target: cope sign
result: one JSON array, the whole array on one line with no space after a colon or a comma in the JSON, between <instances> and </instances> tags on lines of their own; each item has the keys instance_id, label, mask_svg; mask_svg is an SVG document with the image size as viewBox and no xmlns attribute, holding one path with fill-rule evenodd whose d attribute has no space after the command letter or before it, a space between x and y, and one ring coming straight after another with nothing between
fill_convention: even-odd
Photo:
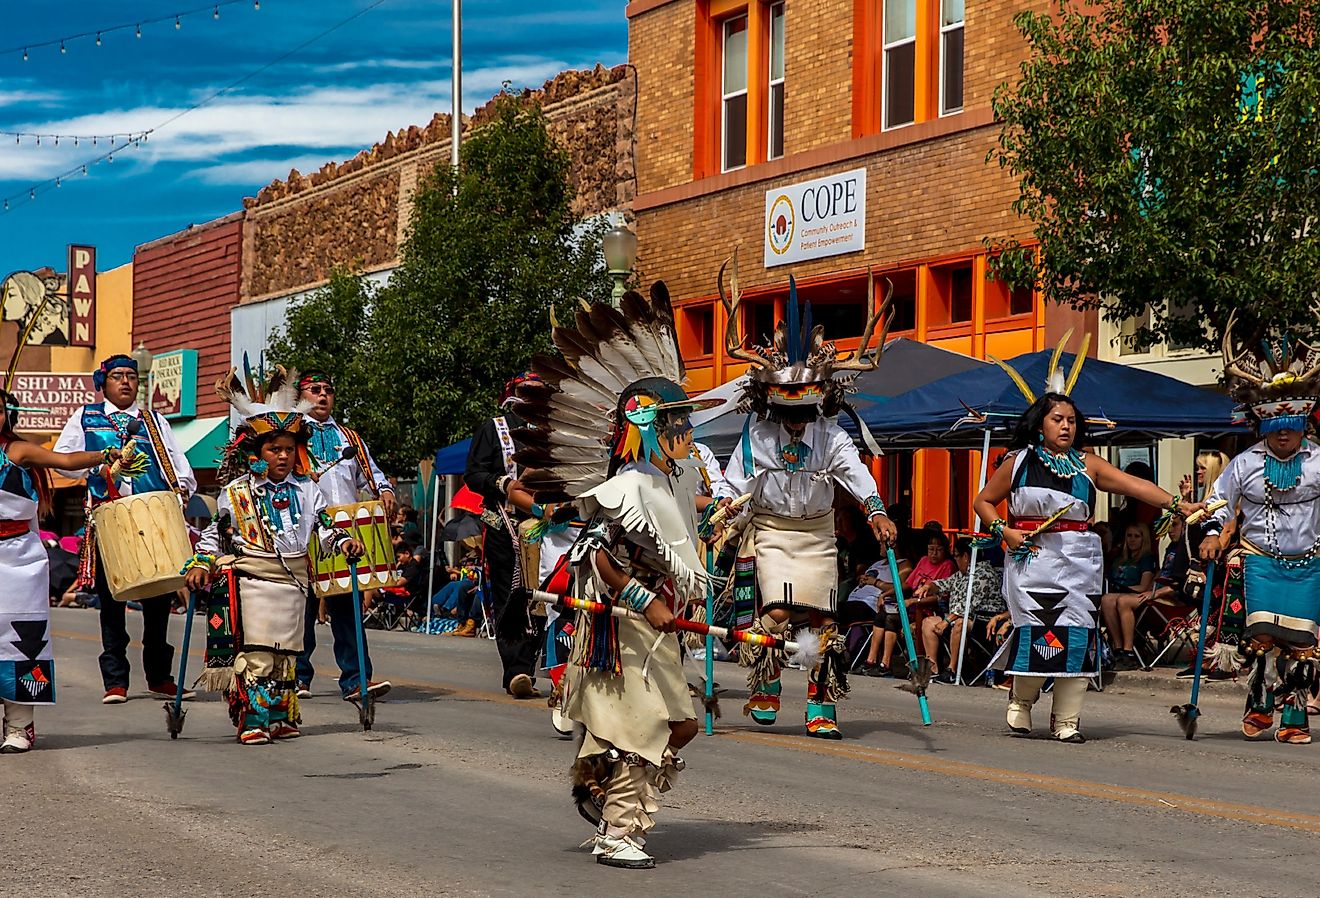
<instances>
[{"instance_id":1,"label":"cope sign","mask_svg":"<svg viewBox=\"0 0 1320 898\"><path fill-rule=\"evenodd\" d=\"M769 190L765 193L764 246L764 263L767 268L794 262L861 251L865 245L866 169L862 168Z\"/></svg>"}]
</instances>

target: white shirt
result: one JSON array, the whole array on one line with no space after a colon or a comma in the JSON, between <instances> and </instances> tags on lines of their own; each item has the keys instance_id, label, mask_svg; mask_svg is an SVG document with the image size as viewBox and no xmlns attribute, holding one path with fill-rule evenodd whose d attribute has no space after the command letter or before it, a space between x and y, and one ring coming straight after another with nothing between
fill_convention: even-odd
<instances>
[{"instance_id":1,"label":"white shirt","mask_svg":"<svg viewBox=\"0 0 1320 898\"><path fill-rule=\"evenodd\" d=\"M1265 463L1268 452L1267 444L1262 441L1234 458L1215 482L1209 501L1224 500L1229 503L1211 516L1220 529L1241 510L1243 517L1240 535L1265 552L1287 555L1301 555L1309 552L1320 536L1320 447L1305 439L1298 451L1302 456L1300 484L1290 490L1272 490L1275 503L1273 511L1266 505Z\"/></svg>"},{"instance_id":2,"label":"white shirt","mask_svg":"<svg viewBox=\"0 0 1320 898\"><path fill-rule=\"evenodd\" d=\"M694 441L692 445L697 457L704 467L711 485L709 494L702 490L703 494L719 497L724 495L729 490L724 481L724 474L718 459L710 447L703 443Z\"/></svg>"},{"instance_id":3,"label":"white shirt","mask_svg":"<svg viewBox=\"0 0 1320 898\"><path fill-rule=\"evenodd\" d=\"M318 483L329 505L341 505L357 503L364 494L372 495L376 492L394 492L392 487L367 450L364 458L360 456L329 466L336 459L312 459L317 471ZM341 426L331 418L323 424L307 414L308 426L333 427L337 432L341 448L349 444ZM366 448L365 440L361 445Z\"/></svg>"},{"instance_id":4,"label":"white shirt","mask_svg":"<svg viewBox=\"0 0 1320 898\"><path fill-rule=\"evenodd\" d=\"M781 451L794 440L779 422L765 420L752 424L749 435L753 471L749 477L744 470L744 441L739 438L724 473L724 491L717 494L720 498L736 498L745 493L752 493L751 510L792 518L816 517L833 509L835 483L847 490L859 503L878 494L876 483L869 469L863 464L850 436L832 419L818 418L806 426L801 440L808 448L799 470L790 471Z\"/></svg>"},{"instance_id":5,"label":"white shirt","mask_svg":"<svg viewBox=\"0 0 1320 898\"><path fill-rule=\"evenodd\" d=\"M193 495L197 486L196 477L186 456L174 436L167 420L158 413L152 412L160 433L162 443L172 465L182 493L185 499ZM82 426L83 412L81 408L67 422L55 444L54 451L64 453L86 451L85 433ZM122 410L106 399L103 403L104 413L109 416L120 411L140 419L143 413L136 402ZM115 487L122 496L131 495L133 491L133 481L129 479L116 479ZM71 479L84 479L91 469L59 469L59 473ZM145 439L146 433L144 426L141 436Z\"/></svg>"},{"instance_id":6,"label":"white shirt","mask_svg":"<svg viewBox=\"0 0 1320 898\"><path fill-rule=\"evenodd\" d=\"M319 486L309 478L302 479L291 477L284 482L291 483L297 490L297 515L293 514L293 507L275 511L275 517L271 519L275 547L280 556L293 556L306 554L313 538L319 539L322 548L327 550L343 532L331 527L319 526L319 515L327 509L327 501ZM229 495L229 488L221 489L217 502L217 515L203 532L197 545L197 552L221 554L222 550L218 524L218 519L228 514L235 522L233 537L235 545L251 552L267 551L261 546L253 544L244 539L237 525ZM276 485L264 477L249 474L230 484L251 481L253 497L259 507L264 504L262 500Z\"/></svg>"}]
</instances>

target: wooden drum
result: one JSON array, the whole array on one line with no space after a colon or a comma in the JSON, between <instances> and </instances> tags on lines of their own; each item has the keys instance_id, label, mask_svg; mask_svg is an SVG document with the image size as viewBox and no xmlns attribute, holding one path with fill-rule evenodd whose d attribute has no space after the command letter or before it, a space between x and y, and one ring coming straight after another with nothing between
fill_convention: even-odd
<instances>
[{"instance_id":1,"label":"wooden drum","mask_svg":"<svg viewBox=\"0 0 1320 898\"><path fill-rule=\"evenodd\" d=\"M395 574L395 556L388 522L383 503L379 499L328 507L327 511L335 527L345 531L362 542L366 555L357 562L359 589L373 589L397 585L402 579ZM318 597L346 594L352 592L351 577L347 559L341 552L327 555L321 551L318 541L313 539L310 549L313 588Z\"/></svg>"},{"instance_id":2,"label":"wooden drum","mask_svg":"<svg viewBox=\"0 0 1320 898\"><path fill-rule=\"evenodd\" d=\"M106 581L114 599L125 602L171 594L185 585L180 570L193 553L179 499L174 492L154 491L125 497L102 504L92 509L92 521Z\"/></svg>"}]
</instances>

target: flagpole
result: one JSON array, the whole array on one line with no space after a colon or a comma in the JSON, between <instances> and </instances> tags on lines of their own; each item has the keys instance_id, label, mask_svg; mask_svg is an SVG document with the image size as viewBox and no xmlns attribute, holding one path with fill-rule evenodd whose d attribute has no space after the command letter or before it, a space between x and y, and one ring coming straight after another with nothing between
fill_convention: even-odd
<instances>
[{"instance_id":1,"label":"flagpole","mask_svg":"<svg viewBox=\"0 0 1320 898\"><path fill-rule=\"evenodd\" d=\"M972 605L973 585L978 559L978 547L973 538L967 580L967 585L962 626L960 632L955 678L955 684L963 684L962 675L964 656L968 632L973 622L973 610ZM984 489L987 478L991 431L987 420L987 426L984 431L978 482L978 493ZM971 529L974 534L977 529L977 519L974 503L971 519Z\"/></svg>"}]
</instances>

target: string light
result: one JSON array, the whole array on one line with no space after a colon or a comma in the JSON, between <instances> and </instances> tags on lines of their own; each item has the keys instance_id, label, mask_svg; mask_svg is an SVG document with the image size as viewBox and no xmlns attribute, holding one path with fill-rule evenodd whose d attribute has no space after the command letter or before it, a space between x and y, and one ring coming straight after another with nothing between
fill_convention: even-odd
<instances>
[{"instance_id":1,"label":"string light","mask_svg":"<svg viewBox=\"0 0 1320 898\"><path fill-rule=\"evenodd\" d=\"M59 47L61 53L67 55L66 43L87 37L93 37L97 46L102 46L102 36L123 30L133 29L136 38L142 39L142 25L173 21L176 30L181 29L183 19L195 15L210 13L213 20L219 20L221 8L238 3L247 3L249 0L214 0L208 4L181 10L175 13L118 24L104 26L86 31L1 49L0 55L5 55L21 53L24 61L29 60L29 50L45 47ZM260 11L260 0L254 0L252 7L254 11Z\"/></svg>"},{"instance_id":2,"label":"string light","mask_svg":"<svg viewBox=\"0 0 1320 898\"><path fill-rule=\"evenodd\" d=\"M47 141L58 148L61 140L72 141L76 147L83 140L91 140L95 146L102 140L110 140L112 145L117 141L124 141L128 142L145 140L150 131L145 131L121 132L110 134L95 135L81 134L62 134L39 132L0 131L0 136L14 138L16 144L21 145L25 139L30 139L35 146L43 146L43 141Z\"/></svg>"}]
</instances>

